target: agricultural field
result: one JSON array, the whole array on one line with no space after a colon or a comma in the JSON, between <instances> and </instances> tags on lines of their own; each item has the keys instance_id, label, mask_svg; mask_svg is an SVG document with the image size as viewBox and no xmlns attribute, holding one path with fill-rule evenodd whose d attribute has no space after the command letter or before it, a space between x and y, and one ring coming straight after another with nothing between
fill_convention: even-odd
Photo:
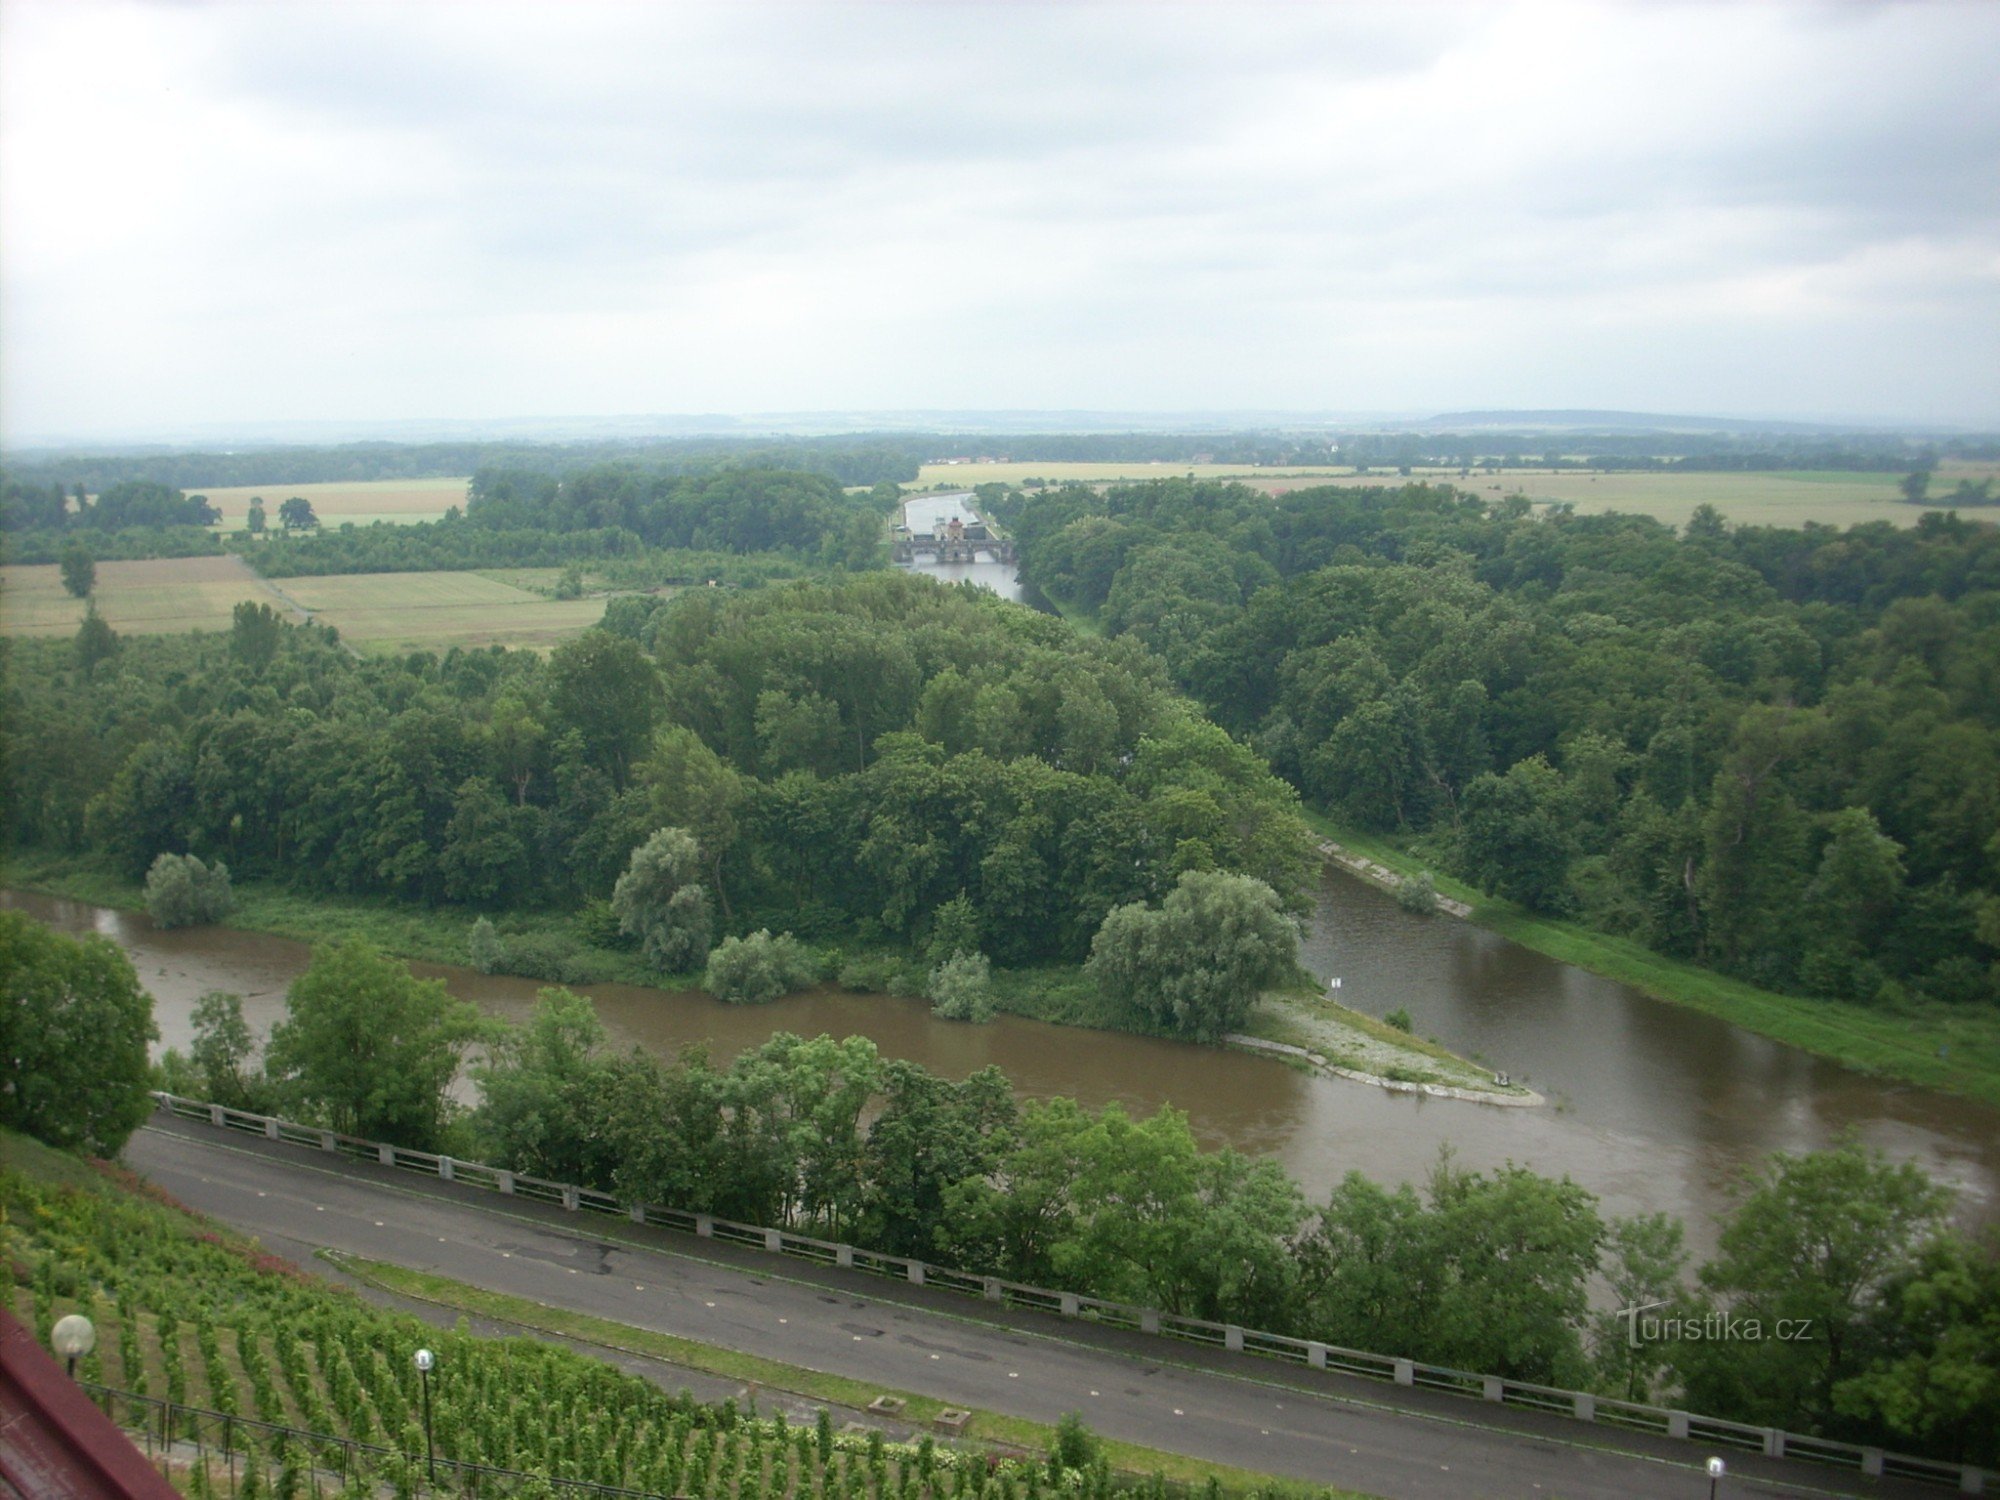
<instances>
[{"instance_id":1,"label":"agricultural field","mask_svg":"<svg viewBox=\"0 0 2000 1500\"><path fill-rule=\"evenodd\" d=\"M1409 481L1441 482L1495 497L1520 492L1540 504L1564 502L1587 514L1617 511L1650 515L1669 525L1682 526L1701 504L1712 505L1733 523L1798 527L1810 522L1841 526L1878 521L1911 527L1925 512L1951 509L1947 503L1916 507L1902 501L1898 474L1835 471L1784 471L1741 473L1604 473L1518 469L1492 474L1441 467L1413 469ZM920 470L919 486L971 487L988 482L1020 483L1029 478L1100 483L1187 476L1238 481L1274 494L1320 485L1379 486L1404 482L1403 476L1383 468L1359 477L1349 469L1259 467L1154 463L1028 463L927 465ZM1932 495L1946 496L1961 481L2000 477L2000 465L1945 462L1933 475ZM2000 521L2000 508L1967 512Z\"/></svg>"},{"instance_id":2,"label":"agricultural field","mask_svg":"<svg viewBox=\"0 0 2000 1500\"><path fill-rule=\"evenodd\" d=\"M110 561L97 563L94 598L101 616L123 635L230 629L234 604L246 600L270 604L289 618L297 618L275 591L237 556L219 556L139 561ZM72 636L84 618L87 604L64 591L57 565L0 567L0 636Z\"/></svg>"},{"instance_id":3,"label":"agricultural field","mask_svg":"<svg viewBox=\"0 0 2000 1500\"><path fill-rule=\"evenodd\" d=\"M546 650L597 623L605 609L603 596L558 601L548 596L560 569L510 570L495 573L429 572L262 579L238 556L98 563L94 596L100 614L121 635L229 630L234 605L242 599L269 604L289 621L312 620L337 627L343 640L365 652L395 653L495 645ZM85 603L64 592L56 565L0 567L0 636L72 636L85 616Z\"/></svg>"},{"instance_id":4,"label":"agricultural field","mask_svg":"<svg viewBox=\"0 0 2000 1500\"><path fill-rule=\"evenodd\" d=\"M393 654L421 649L439 651L495 645L547 650L597 623L605 610L602 596L559 601L487 574L468 572L419 572L287 578L278 587L284 596L321 623L337 627L343 640L364 651Z\"/></svg>"},{"instance_id":5,"label":"agricultural field","mask_svg":"<svg viewBox=\"0 0 2000 1500\"><path fill-rule=\"evenodd\" d=\"M225 487L198 490L223 514L218 530L237 532L245 527L252 498L262 497L271 529L276 530L279 505L286 499L297 495L310 501L322 526L333 527L345 523L367 525L379 521L404 524L441 519L448 508L465 506L469 478L447 478Z\"/></svg>"}]
</instances>

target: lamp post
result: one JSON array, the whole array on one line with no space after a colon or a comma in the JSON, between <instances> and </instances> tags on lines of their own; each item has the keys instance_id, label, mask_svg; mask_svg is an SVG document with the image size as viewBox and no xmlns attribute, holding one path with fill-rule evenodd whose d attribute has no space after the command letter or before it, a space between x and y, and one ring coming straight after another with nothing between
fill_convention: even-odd
<instances>
[{"instance_id":1,"label":"lamp post","mask_svg":"<svg viewBox=\"0 0 2000 1500\"><path fill-rule=\"evenodd\" d=\"M96 1331L90 1319L79 1314L70 1314L57 1321L51 1331L51 1343L55 1353L66 1359L69 1377L74 1379L77 1359L91 1352L96 1342Z\"/></svg>"},{"instance_id":2,"label":"lamp post","mask_svg":"<svg viewBox=\"0 0 2000 1500\"><path fill-rule=\"evenodd\" d=\"M415 1353L414 1364L421 1375L427 1460L427 1471L430 1483L435 1485L435 1468L430 1395L430 1375L436 1359L433 1352L427 1348L420 1348Z\"/></svg>"},{"instance_id":3,"label":"lamp post","mask_svg":"<svg viewBox=\"0 0 2000 1500\"><path fill-rule=\"evenodd\" d=\"M1718 1481L1727 1474L1725 1461L1720 1457L1710 1457L1706 1462L1706 1472L1710 1480L1709 1500L1715 1500Z\"/></svg>"}]
</instances>

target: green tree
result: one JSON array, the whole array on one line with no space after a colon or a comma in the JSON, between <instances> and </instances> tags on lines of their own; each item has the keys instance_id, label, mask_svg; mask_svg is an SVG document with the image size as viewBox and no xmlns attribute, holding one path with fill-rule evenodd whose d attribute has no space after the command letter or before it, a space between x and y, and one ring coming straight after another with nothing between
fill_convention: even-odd
<instances>
[{"instance_id":1,"label":"green tree","mask_svg":"<svg viewBox=\"0 0 2000 1500\"><path fill-rule=\"evenodd\" d=\"M528 853L519 833L519 809L509 805L497 784L484 776L467 778L458 788L439 861L448 898L477 905L504 904L511 898L518 900L528 883Z\"/></svg>"},{"instance_id":2,"label":"green tree","mask_svg":"<svg viewBox=\"0 0 2000 1500\"><path fill-rule=\"evenodd\" d=\"M93 601L89 606L74 638L73 647L76 661L86 680L93 677L96 666L117 654L122 645L122 640L98 612Z\"/></svg>"},{"instance_id":3,"label":"green tree","mask_svg":"<svg viewBox=\"0 0 2000 1500\"><path fill-rule=\"evenodd\" d=\"M1949 1460L1991 1467L2000 1463L2000 1255L1992 1243L1979 1247L1952 1233L1928 1242L1909 1271L1888 1283L1882 1300L1889 1323L1882 1351L1868 1370L1835 1386L1833 1403L1844 1418L1868 1422L1879 1445L1910 1448Z\"/></svg>"},{"instance_id":4,"label":"green tree","mask_svg":"<svg viewBox=\"0 0 2000 1500\"><path fill-rule=\"evenodd\" d=\"M468 959L472 967L482 974L493 974L506 960L505 947L489 917L482 915L473 923L468 935Z\"/></svg>"},{"instance_id":5,"label":"green tree","mask_svg":"<svg viewBox=\"0 0 2000 1500\"><path fill-rule=\"evenodd\" d=\"M525 1026L507 1029L489 1050L487 1061L473 1070L483 1098L474 1125L482 1138L492 1143L496 1158L516 1170L547 1178L610 1187L620 1162L611 1122L616 1067L603 1056L607 1036L589 1000L570 991L552 988L539 991L535 1012Z\"/></svg>"},{"instance_id":6,"label":"green tree","mask_svg":"<svg viewBox=\"0 0 2000 1500\"><path fill-rule=\"evenodd\" d=\"M483 1032L477 1009L450 997L442 980L417 980L405 966L359 938L315 948L310 965L289 990L286 1018L274 1027L267 1052L267 1069L293 1099L337 1130L419 1149L432 1149L440 1142L451 1111L450 1091L466 1050Z\"/></svg>"},{"instance_id":7,"label":"green tree","mask_svg":"<svg viewBox=\"0 0 2000 1500\"><path fill-rule=\"evenodd\" d=\"M548 661L549 707L559 726L573 727L581 737L591 763L607 773L619 791L625 787L633 761L646 746L659 712L662 690L658 675L637 642L596 628L557 648Z\"/></svg>"},{"instance_id":8,"label":"green tree","mask_svg":"<svg viewBox=\"0 0 2000 1500\"><path fill-rule=\"evenodd\" d=\"M702 986L721 1001L737 1004L761 1004L809 986L818 979L818 963L814 953L788 932L774 937L768 930L760 930L743 937L728 937L708 955Z\"/></svg>"},{"instance_id":9,"label":"green tree","mask_svg":"<svg viewBox=\"0 0 2000 1500\"><path fill-rule=\"evenodd\" d=\"M251 1064L256 1042L243 1013L241 996L212 990L198 999L192 1015L194 1036L188 1057L201 1082L206 1100L239 1109L261 1110L270 1103L263 1073Z\"/></svg>"},{"instance_id":10,"label":"green tree","mask_svg":"<svg viewBox=\"0 0 2000 1500\"><path fill-rule=\"evenodd\" d=\"M882 1103L866 1141L867 1242L894 1253L928 1260L941 1257L940 1236L945 1226L947 1193L956 1184L984 1181L1015 1137L1020 1119L1007 1079L996 1067L987 1066L956 1085L911 1062L893 1059L884 1063L878 1088Z\"/></svg>"},{"instance_id":11,"label":"green tree","mask_svg":"<svg viewBox=\"0 0 2000 1500\"><path fill-rule=\"evenodd\" d=\"M1915 505L1921 505L1926 502L1931 478L1930 472L1926 470L1916 470L1905 475L1898 486L1906 502Z\"/></svg>"},{"instance_id":12,"label":"green tree","mask_svg":"<svg viewBox=\"0 0 2000 1500\"><path fill-rule=\"evenodd\" d=\"M1663 1394L1671 1368L1672 1348L1639 1339L1633 1317L1698 1318L1701 1314L1684 1286L1682 1274L1688 1260L1682 1222L1659 1213L1614 1221L1607 1234L1603 1275L1615 1308L1596 1317L1594 1364L1600 1388L1625 1400L1646 1401Z\"/></svg>"},{"instance_id":13,"label":"green tree","mask_svg":"<svg viewBox=\"0 0 2000 1500\"><path fill-rule=\"evenodd\" d=\"M319 523L310 501L304 497L292 496L280 503L278 515L281 527L286 531L315 529Z\"/></svg>"},{"instance_id":14,"label":"green tree","mask_svg":"<svg viewBox=\"0 0 2000 1500\"><path fill-rule=\"evenodd\" d=\"M114 1157L152 1108L146 1046L156 1036L150 1001L126 956L109 940L94 936L78 941L57 934L18 912L0 910L0 1125L30 1134L54 1146Z\"/></svg>"},{"instance_id":15,"label":"green tree","mask_svg":"<svg viewBox=\"0 0 2000 1500\"><path fill-rule=\"evenodd\" d=\"M1560 912L1567 908L1569 865L1576 848L1567 792L1558 773L1539 755L1515 763L1503 777L1489 773L1474 780L1465 791L1461 847L1469 876L1484 888L1540 911Z\"/></svg>"},{"instance_id":16,"label":"green tree","mask_svg":"<svg viewBox=\"0 0 2000 1500\"><path fill-rule=\"evenodd\" d=\"M684 828L661 828L632 853L626 872L618 878L610 903L623 933L640 939L648 961L662 972L687 972L706 960L710 947L713 919L707 889L698 882L703 870L700 850L693 836Z\"/></svg>"},{"instance_id":17,"label":"green tree","mask_svg":"<svg viewBox=\"0 0 2000 1500\"><path fill-rule=\"evenodd\" d=\"M88 598L94 589L95 577L95 563L90 551L79 542L72 542L65 546L60 556L60 571L63 585L67 592L79 599Z\"/></svg>"},{"instance_id":18,"label":"green tree","mask_svg":"<svg viewBox=\"0 0 2000 1500\"><path fill-rule=\"evenodd\" d=\"M246 526L251 535L260 537L266 532L268 523L266 509L261 497L252 497L246 515Z\"/></svg>"},{"instance_id":19,"label":"green tree","mask_svg":"<svg viewBox=\"0 0 2000 1500\"><path fill-rule=\"evenodd\" d=\"M1287 977L1296 967L1298 931L1269 885L1247 876L1189 870L1157 910L1136 902L1109 913L1093 942L1087 972L1108 995L1139 1008L1155 1023L1194 1040L1211 1041L1240 1028L1259 991Z\"/></svg>"},{"instance_id":20,"label":"green tree","mask_svg":"<svg viewBox=\"0 0 2000 1500\"><path fill-rule=\"evenodd\" d=\"M164 853L157 856L147 874L144 893L147 910L156 925L165 928L213 924L229 913L235 902L228 869L220 860L209 866L195 856Z\"/></svg>"},{"instance_id":21,"label":"green tree","mask_svg":"<svg viewBox=\"0 0 2000 1500\"><path fill-rule=\"evenodd\" d=\"M990 963L983 954L956 949L952 956L931 970L926 981L925 994L932 1004L933 1014L943 1019L986 1023L993 1018L995 1011L991 990Z\"/></svg>"},{"instance_id":22,"label":"green tree","mask_svg":"<svg viewBox=\"0 0 2000 1500\"><path fill-rule=\"evenodd\" d=\"M267 604L244 599L233 607L230 641L230 654L254 675L261 675L277 654L285 628L280 616Z\"/></svg>"},{"instance_id":23,"label":"green tree","mask_svg":"<svg viewBox=\"0 0 2000 1500\"><path fill-rule=\"evenodd\" d=\"M1777 1154L1761 1169L1719 1235L1717 1258L1702 1267L1700 1280L1740 1320L1755 1320L1763 1337L1723 1344L1693 1344L1682 1363L1689 1403L1699 1409L1725 1410L1743 1421L1821 1425L1832 1415L1834 1387L1864 1368L1883 1321L1887 1288L1916 1268L1927 1245L1941 1229L1954 1195L1911 1163L1891 1164L1878 1152L1852 1145L1799 1156ZM1778 1337L1781 1323L1799 1336Z\"/></svg>"}]
</instances>

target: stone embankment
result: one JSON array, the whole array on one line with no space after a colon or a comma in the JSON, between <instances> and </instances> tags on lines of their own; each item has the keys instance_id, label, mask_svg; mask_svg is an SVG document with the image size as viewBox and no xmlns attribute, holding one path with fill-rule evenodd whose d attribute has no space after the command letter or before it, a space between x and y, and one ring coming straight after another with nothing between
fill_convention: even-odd
<instances>
[{"instance_id":1,"label":"stone embankment","mask_svg":"<svg viewBox=\"0 0 2000 1500\"><path fill-rule=\"evenodd\" d=\"M1363 879L1392 892L1398 889L1403 878L1397 871L1327 840L1321 840L1317 845L1324 856ZM1465 903L1438 894L1436 904L1439 911L1461 919L1470 918L1473 908Z\"/></svg>"}]
</instances>

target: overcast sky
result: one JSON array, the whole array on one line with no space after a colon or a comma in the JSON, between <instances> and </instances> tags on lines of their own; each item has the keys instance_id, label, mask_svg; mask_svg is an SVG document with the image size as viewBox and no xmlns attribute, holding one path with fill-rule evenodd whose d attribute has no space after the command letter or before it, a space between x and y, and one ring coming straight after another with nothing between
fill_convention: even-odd
<instances>
[{"instance_id":1,"label":"overcast sky","mask_svg":"<svg viewBox=\"0 0 2000 1500\"><path fill-rule=\"evenodd\" d=\"M2000 425L2000 4L1243 5L356 3L118 4L9 0L0 9L0 439L136 436L231 423L906 408L1433 410L1561 406Z\"/></svg>"}]
</instances>

